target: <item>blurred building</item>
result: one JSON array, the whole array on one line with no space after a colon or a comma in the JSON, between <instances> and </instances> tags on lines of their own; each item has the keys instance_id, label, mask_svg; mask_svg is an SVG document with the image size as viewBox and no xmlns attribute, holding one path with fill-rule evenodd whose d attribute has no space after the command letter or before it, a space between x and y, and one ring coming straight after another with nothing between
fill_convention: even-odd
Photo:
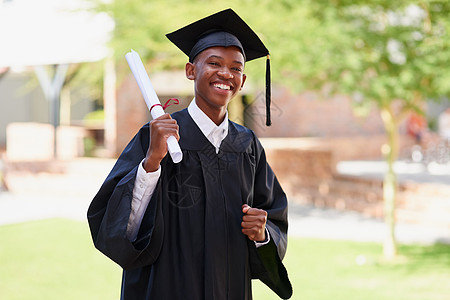
<instances>
[{"instance_id":1,"label":"blurred building","mask_svg":"<svg viewBox=\"0 0 450 300\"><path fill-rule=\"evenodd\" d=\"M57 0L44 0L40 1L26 0L9 0L0 2L0 77L0 147L4 148L7 140L6 131L8 124L22 122L50 123L56 127L61 124L71 125L72 121L82 119L84 115L93 109L91 100L77 92L69 93L63 87L68 68L72 64L102 60L110 54L106 44L109 40L110 34L113 27L113 21L105 14L95 14L88 11L89 5L87 1ZM28 134L25 130L20 138L25 141Z\"/></svg>"}]
</instances>

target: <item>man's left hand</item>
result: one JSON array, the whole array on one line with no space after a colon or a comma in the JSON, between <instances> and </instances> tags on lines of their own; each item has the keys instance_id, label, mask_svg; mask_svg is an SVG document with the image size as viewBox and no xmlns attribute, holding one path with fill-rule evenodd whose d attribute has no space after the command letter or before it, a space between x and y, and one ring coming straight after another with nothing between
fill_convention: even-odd
<instances>
[{"instance_id":1,"label":"man's left hand","mask_svg":"<svg viewBox=\"0 0 450 300\"><path fill-rule=\"evenodd\" d=\"M242 232L247 235L250 240L258 242L262 242L265 241L265 227L267 219L267 212L261 209L249 207L246 203L242 207L242 211L244 214L241 225L242 227Z\"/></svg>"}]
</instances>

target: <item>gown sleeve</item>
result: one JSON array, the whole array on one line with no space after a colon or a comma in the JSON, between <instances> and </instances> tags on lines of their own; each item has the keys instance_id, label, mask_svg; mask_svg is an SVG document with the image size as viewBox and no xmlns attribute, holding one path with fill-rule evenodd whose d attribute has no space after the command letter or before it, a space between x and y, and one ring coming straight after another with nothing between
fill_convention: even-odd
<instances>
[{"instance_id":1,"label":"gown sleeve","mask_svg":"<svg viewBox=\"0 0 450 300\"><path fill-rule=\"evenodd\" d=\"M95 247L126 270L152 264L158 256L162 245L163 228L161 207L160 207L158 183L149 205L146 211L136 240L132 243L127 237L127 226L131 210L131 204L135 179L138 166L145 156L149 142L149 128L147 124L140 130L123 151L113 168L90 204L87 214L88 222Z\"/></svg>"},{"instance_id":2,"label":"gown sleeve","mask_svg":"<svg viewBox=\"0 0 450 300\"><path fill-rule=\"evenodd\" d=\"M253 207L263 209L267 211L268 215L266 226L270 235L270 242L263 246L256 248L255 244L249 240L250 258L250 264L253 278L259 279L275 292L278 296L284 299L289 299L292 295L292 287L286 270L282 262L287 249L287 231L288 227L287 214L287 198L280 185L274 173L266 160L265 151L257 138L255 136L256 152L257 160L254 189Z\"/></svg>"}]
</instances>

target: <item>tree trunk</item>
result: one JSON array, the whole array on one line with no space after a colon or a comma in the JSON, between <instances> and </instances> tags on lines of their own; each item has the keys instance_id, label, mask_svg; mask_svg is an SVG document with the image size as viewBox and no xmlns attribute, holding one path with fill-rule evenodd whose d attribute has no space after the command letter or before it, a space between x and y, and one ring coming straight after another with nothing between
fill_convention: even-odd
<instances>
[{"instance_id":1,"label":"tree trunk","mask_svg":"<svg viewBox=\"0 0 450 300\"><path fill-rule=\"evenodd\" d=\"M399 149L399 140L398 127L394 117L393 110L389 107L385 108L382 108L381 113L382 118L386 131L388 140L388 144L383 146L382 151L385 157L388 167L388 169L385 175L383 185L384 209L384 214L386 229L386 234L383 246L383 253L385 258L391 260L395 258L397 254L397 247L395 235L395 215L397 187L397 177L394 171L393 166L398 157Z\"/></svg>"}]
</instances>

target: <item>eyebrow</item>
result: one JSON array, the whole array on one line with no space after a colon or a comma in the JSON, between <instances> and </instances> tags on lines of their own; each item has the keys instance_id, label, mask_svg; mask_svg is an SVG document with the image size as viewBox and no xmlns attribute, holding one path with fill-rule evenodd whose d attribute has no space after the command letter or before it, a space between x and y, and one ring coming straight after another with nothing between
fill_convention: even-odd
<instances>
[{"instance_id":1,"label":"eyebrow","mask_svg":"<svg viewBox=\"0 0 450 300\"><path fill-rule=\"evenodd\" d=\"M212 54L214 55L211 55L207 58L215 58L223 60L224 58L220 56L216 55ZM232 62L239 64L243 66L244 65L241 61L237 60L235 60Z\"/></svg>"}]
</instances>

